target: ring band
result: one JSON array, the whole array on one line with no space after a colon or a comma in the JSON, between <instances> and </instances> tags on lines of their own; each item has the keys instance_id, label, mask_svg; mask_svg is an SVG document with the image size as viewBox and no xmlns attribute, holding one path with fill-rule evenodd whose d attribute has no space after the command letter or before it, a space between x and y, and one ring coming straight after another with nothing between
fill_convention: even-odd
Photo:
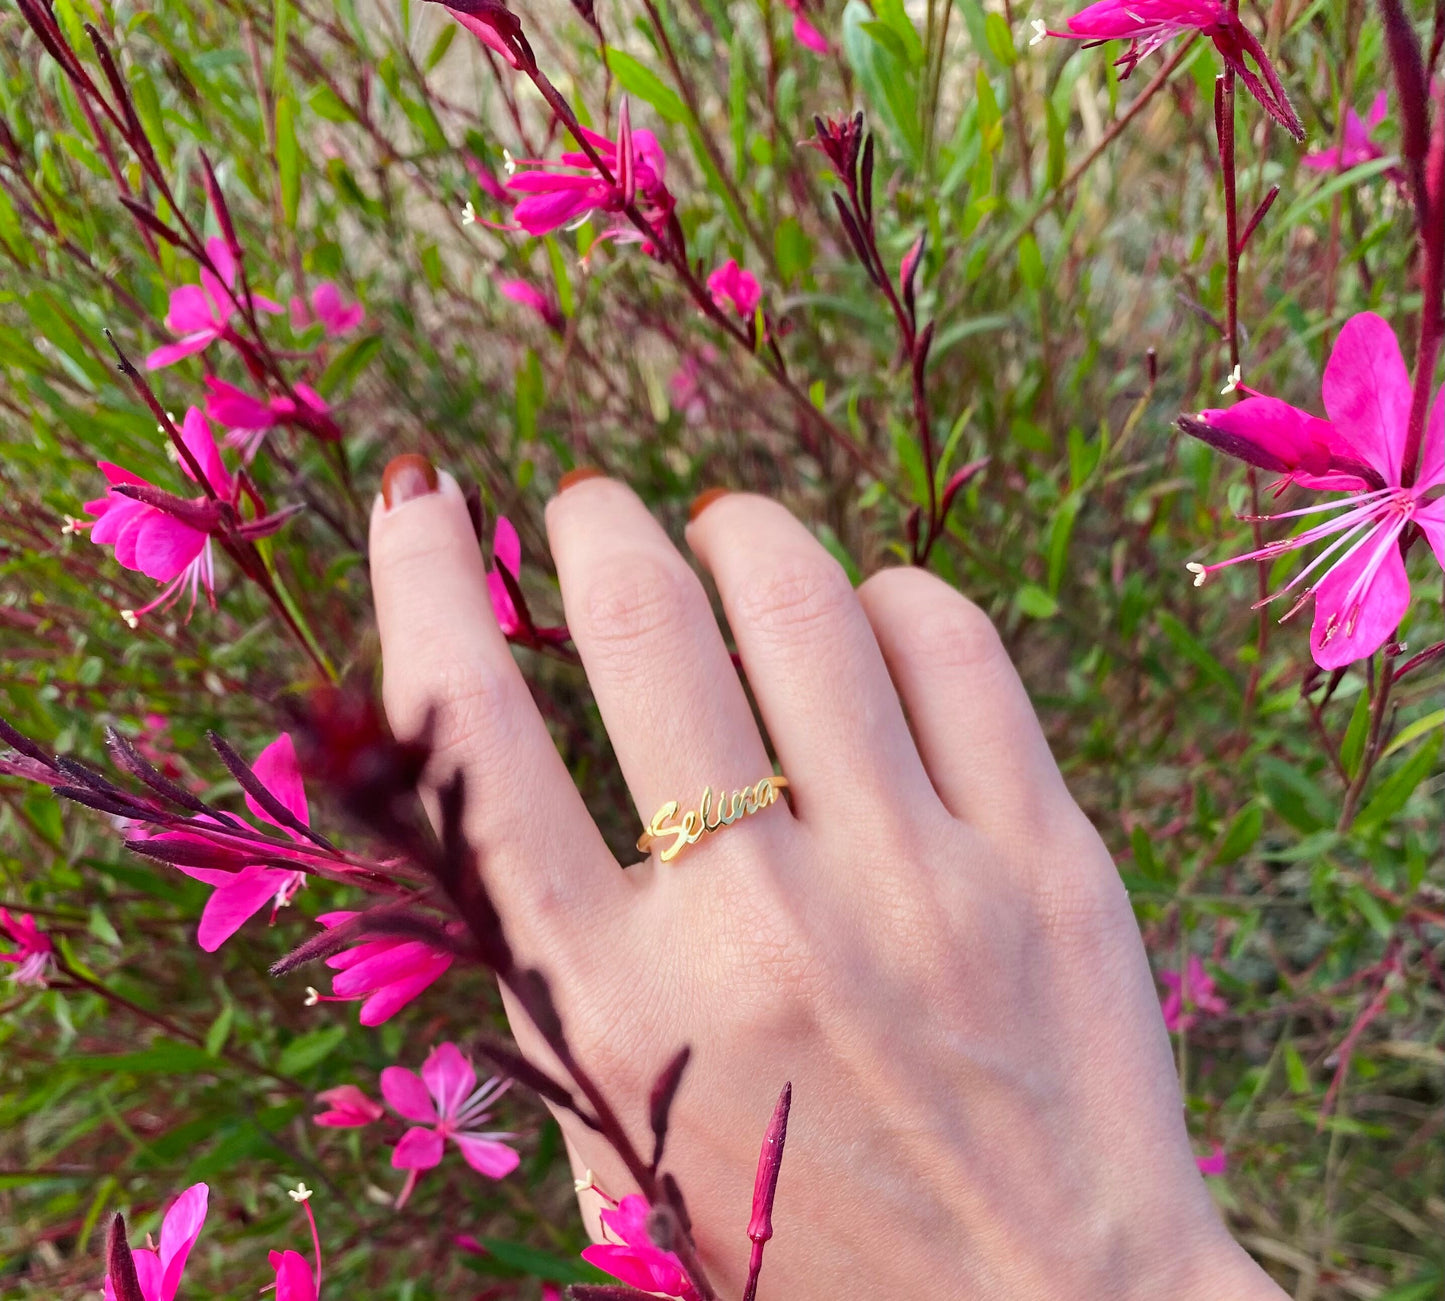
<instances>
[{"instance_id":1,"label":"ring band","mask_svg":"<svg viewBox=\"0 0 1445 1301\"><path fill-rule=\"evenodd\" d=\"M677 856L685 846L695 843L706 833L714 832L744 817L761 811L777 801L781 790L788 786L787 778L769 774L750 787L732 792L731 797L718 797L716 807L712 808L713 794L710 785L704 789L699 808L683 812L679 821L680 803L676 800L669 801L659 808L636 843L637 851L648 852L658 840L671 836L673 841L660 851L660 860L667 863Z\"/></svg>"}]
</instances>

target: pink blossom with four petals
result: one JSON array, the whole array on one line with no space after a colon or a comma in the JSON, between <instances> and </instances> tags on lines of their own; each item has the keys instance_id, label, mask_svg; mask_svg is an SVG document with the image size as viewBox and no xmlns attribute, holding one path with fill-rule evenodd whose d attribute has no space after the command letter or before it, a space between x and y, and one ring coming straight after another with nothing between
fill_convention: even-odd
<instances>
[{"instance_id":1,"label":"pink blossom with four petals","mask_svg":"<svg viewBox=\"0 0 1445 1301\"><path fill-rule=\"evenodd\" d=\"M1197 955L1190 955L1182 976L1179 972L1167 971L1159 973L1159 978L1169 991L1161 1003L1161 1010L1167 1031L1177 1033L1190 1027L1198 1020L1198 1014L1222 1015L1229 1010L1224 999L1215 993L1215 983Z\"/></svg>"},{"instance_id":2,"label":"pink blossom with four petals","mask_svg":"<svg viewBox=\"0 0 1445 1301\"><path fill-rule=\"evenodd\" d=\"M138 1282L145 1301L173 1301L190 1251L199 1235L207 1213L208 1184L197 1183L186 1190L172 1203L163 1218L158 1248L154 1250L144 1248L134 1249L132 1253ZM107 1274L103 1287L105 1301L117 1301L112 1279Z\"/></svg>"},{"instance_id":3,"label":"pink blossom with four petals","mask_svg":"<svg viewBox=\"0 0 1445 1301\"><path fill-rule=\"evenodd\" d=\"M139 609L121 612L127 623L134 628L140 618L156 608L167 608L188 588L190 593L189 619L202 588L214 608L215 573L210 535L161 509L112 490L123 485L151 486L145 479L108 461L97 463L111 488L104 496L84 504L86 512L97 517L89 526L92 543L113 546L115 558L121 565L152 578L164 585L158 597ZM209 425L198 407L188 408L181 427L181 437L216 496L224 500L232 494L232 480L222 461ZM181 470L194 481L190 465L182 458Z\"/></svg>"},{"instance_id":4,"label":"pink blossom with four petals","mask_svg":"<svg viewBox=\"0 0 1445 1301\"><path fill-rule=\"evenodd\" d=\"M512 1172L520 1162L520 1155L502 1141L516 1136L510 1133L484 1132L476 1128L488 1119L490 1106L510 1085L510 1081L491 1077L478 1087L474 1067L453 1043L445 1042L431 1051L418 1074L401 1066L386 1067L381 1074L381 1089L388 1104L403 1118L417 1122L403 1135L393 1151L392 1167L410 1172L395 1204L400 1208L410 1196L421 1171L435 1167L442 1160L446 1139L456 1144L469 1167L496 1180Z\"/></svg>"},{"instance_id":5,"label":"pink blossom with four petals","mask_svg":"<svg viewBox=\"0 0 1445 1301\"><path fill-rule=\"evenodd\" d=\"M418 996L446 972L454 960L452 954L438 950L422 941L390 937L367 939L326 959L326 965L338 973L333 978L333 993L329 996L313 993L313 1001L363 1001L359 1017L360 1024L370 1026L381 1024ZM329 930L359 916L354 911L334 911L319 915L317 920Z\"/></svg>"},{"instance_id":6,"label":"pink blossom with four petals","mask_svg":"<svg viewBox=\"0 0 1445 1301\"><path fill-rule=\"evenodd\" d=\"M309 429L324 438L334 438L336 433L329 406L317 391L303 382L293 384L295 399L283 394L268 397L264 401L214 376L207 376L206 415L229 430L224 439L225 445L239 449L243 462L250 464L268 433L279 426L289 424Z\"/></svg>"},{"instance_id":7,"label":"pink blossom with four petals","mask_svg":"<svg viewBox=\"0 0 1445 1301\"><path fill-rule=\"evenodd\" d=\"M183 285L171 293L165 323L168 329L179 337L176 343L162 346L148 355L145 362L147 369L154 370L169 366L221 339L232 337L230 322L240 307L233 293L238 271L236 262L224 240L214 236L206 242L206 251L219 276L203 266L200 270L200 285ZM253 294L249 302L253 310L278 314L283 309L268 298Z\"/></svg>"},{"instance_id":8,"label":"pink blossom with four petals","mask_svg":"<svg viewBox=\"0 0 1445 1301\"><path fill-rule=\"evenodd\" d=\"M677 1255L654 1245L647 1231L649 1205L642 1196L634 1194L625 1197L613 1208L601 1210L600 1217L604 1232L617 1240L589 1245L580 1253L585 1260L629 1285L650 1293L658 1293L687 1301L697 1301L698 1295Z\"/></svg>"},{"instance_id":9,"label":"pink blossom with four petals","mask_svg":"<svg viewBox=\"0 0 1445 1301\"><path fill-rule=\"evenodd\" d=\"M1382 90L1376 96L1364 120L1352 107L1346 110L1342 143L1324 149L1310 152L1301 159L1302 165L1315 170L1344 172L1362 164L1385 156L1385 150L1370 137L1388 113L1388 94Z\"/></svg>"},{"instance_id":10,"label":"pink blossom with four petals","mask_svg":"<svg viewBox=\"0 0 1445 1301\"><path fill-rule=\"evenodd\" d=\"M364 1126L380 1119L384 1114L384 1108L356 1085L346 1084L318 1093L315 1099L327 1109L312 1116L313 1123L323 1127L347 1128Z\"/></svg>"},{"instance_id":11,"label":"pink blossom with four petals","mask_svg":"<svg viewBox=\"0 0 1445 1301\"><path fill-rule=\"evenodd\" d=\"M233 870L177 864L179 871L214 888L202 912L197 937L201 949L213 953L247 921L270 902L275 910L287 905L305 883L307 875L302 871L259 865ZM259 754L251 767L260 783L303 824L309 826L309 810L293 742L289 734L283 732ZM278 828L300 844L307 844L304 837L269 814L247 793L244 801L253 815ZM201 838L187 831L165 832L153 838L161 842L197 842Z\"/></svg>"},{"instance_id":12,"label":"pink blossom with four petals","mask_svg":"<svg viewBox=\"0 0 1445 1301\"><path fill-rule=\"evenodd\" d=\"M731 308L740 318L747 319L753 316L761 300L762 294L761 287L756 277L750 272L740 267L735 259L730 258L714 270L708 277L707 286L714 303L721 308Z\"/></svg>"},{"instance_id":13,"label":"pink blossom with four petals","mask_svg":"<svg viewBox=\"0 0 1445 1301\"><path fill-rule=\"evenodd\" d=\"M1408 607L1410 590L1399 542L1408 525L1418 525L1440 565L1445 566L1445 500L1429 494L1445 481L1445 403L1437 390L1426 425L1420 471L1412 485L1404 487L1402 466L1412 397L1410 379L1393 330L1380 316L1362 312L1345 323L1335 343L1321 383L1327 421L1272 398L1254 395L1228 409L1203 411L1193 431L1250 464L1285 471L1287 481L1315 491L1346 491L1346 497L1265 517L1279 521L1333 514L1321 523L1259 549L1213 565L1190 563L1197 585L1228 565L1267 559L1321 542L1326 545L1269 600L1299 590L1286 619L1314 596L1311 652L1318 666L1333 670L1368 656L1389 641Z\"/></svg>"},{"instance_id":14,"label":"pink blossom with four petals","mask_svg":"<svg viewBox=\"0 0 1445 1301\"><path fill-rule=\"evenodd\" d=\"M54 964L54 947L48 936L39 929L32 916L27 914L15 915L0 907L0 937L18 946L13 951L0 951L0 962L16 963L15 970L9 973L9 980L16 985L43 987L47 986L47 974Z\"/></svg>"}]
</instances>

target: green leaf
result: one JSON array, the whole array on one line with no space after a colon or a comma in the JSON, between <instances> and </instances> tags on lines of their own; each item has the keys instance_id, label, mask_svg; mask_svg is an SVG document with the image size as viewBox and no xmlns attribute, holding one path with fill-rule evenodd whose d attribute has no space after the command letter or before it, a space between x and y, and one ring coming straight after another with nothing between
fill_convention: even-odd
<instances>
[{"instance_id":1,"label":"green leaf","mask_svg":"<svg viewBox=\"0 0 1445 1301\"><path fill-rule=\"evenodd\" d=\"M902 0L874 0L874 11L894 36L905 60L915 66L922 66L925 61L925 51L916 29L905 8Z\"/></svg>"},{"instance_id":2,"label":"green leaf","mask_svg":"<svg viewBox=\"0 0 1445 1301\"><path fill-rule=\"evenodd\" d=\"M1423 780L1432 773L1442 748L1442 737L1435 735L1379 785L1371 799L1355 820L1354 826L1357 831L1373 831L1379 829L1403 809L1413 793Z\"/></svg>"},{"instance_id":3,"label":"green leaf","mask_svg":"<svg viewBox=\"0 0 1445 1301\"><path fill-rule=\"evenodd\" d=\"M1048 544L1048 569L1047 586L1050 593L1057 596L1067 564L1070 540L1075 521L1083 503L1080 495L1071 493L1059 506L1051 523Z\"/></svg>"},{"instance_id":4,"label":"green leaf","mask_svg":"<svg viewBox=\"0 0 1445 1301\"><path fill-rule=\"evenodd\" d=\"M294 111L290 97L283 94L277 99L275 108L276 162L279 178L283 211L288 225L294 226L299 203L300 183L300 148L297 140Z\"/></svg>"},{"instance_id":5,"label":"green leaf","mask_svg":"<svg viewBox=\"0 0 1445 1301\"><path fill-rule=\"evenodd\" d=\"M1368 735L1371 709L1369 694L1363 690L1358 693L1355 706L1341 744L1340 758L1342 765L1351 780L1357 775Z\"/></svg>"},{"instance_id":6,"label":"green leaf","mask_svg":"<svg viewBox=\"0 0 1445 1301\"><path fill-rule=\"evenodd\" d=\"M1047 157L1046 178L1048 189L1056 189L1064 177L1066 161L1066 120L1056 107L1052 99L1045 99L1047 142Z\"/></svg>"},{"instance_id":7,"label":"green leaf","mask_svg":"<svg viewBox=\"0 0 1445 1301\"><path fill-rule=\"evenodd\" d=\"M1306 1095L1312 1090L1307 1066L1293 1042L1287 1040L1283 1047L1283 1059L1286 1076L1291 1092L1297 1095Z\"/></svg>"},{"instance_id":8,"label":"green leaf","mask_svg":"<svg viewBox=\"0 0 1445 1301\"><path fill-rule=\"evenodd\" d=\"M1385 911L1380 901L1360 885L1352 883L1345 892L1351 903L1381 939L1388 940L1394 932L1395 922Z\"/></svg>"},{"instance_id":9,"label":"green leaf","mask_svg":"<svg viewBox=\"0 0 1445 1301\"><path fill-rule=\"evenodd\" d=\"M1159 610L1157 617L1162 632L1178 653L1200 670L1205 677L1233 696L1239 696L1242 690L1234 677L1176 616L1166 610Z\"/></svg>"},{"instance_id":10,"label":"green leaf","mask_svg":"<svg viewBox=\"0 0 1445 1301\"><path fill-rule=\"evenodd\" d=\"M340 1045L346 1036L347 1028L344 1024L325 1026L298 1036L284 1047L277 1061L277 1070L280 1075L288 1077L299 1074L316 1066Z\"/></svg>"},{"instance_id":11,"label":"green leaf","mask_svg":"<svg viewBox=\"0 0 1445 1301\"><path fill-rule=\"evenodd\" d=\"M1058 612L1058 603L1054 596L1037 585L1025 583L1015 595L1015 604L1022 613L1032 618L1044 620L1052 617Z\"/></svg>"},{"instance_id":12,"label":"green leaf","mask_svg":"<svg viewBox=\"0 0 1445 1301\"><path fill-rule=\"evenodd\" d=\"M607 65L625 91L650 105L667 122L683 124L690 116L684 101L653 72L633 57L614 47L608 47L606 57Z\"/></svg>"},{"instance_id":13,"label":"green leaf","mask_svg":"<svg viewBox=\"0 0 1445 1301\"><path fill-rule=\"evenodd\" d=\"M985 16L985 33L989 50L997 61L1005 67L1012 67L1017 61L1017 56L1010 27L1003 15L996 12L988 12Z\"/></svg>"},{"instance_id":14,"label":"green leaf","mask_svg":"<svg viewBox=\"0 0 1445 1301\"><path fill-rule=\"evenodd\" d=\"M360 337L349 344L334 357L316 384L319 391L329 399L344 395L360 373L381 348L381 338L373 334Z\"/></svg>"},{"instance_id":15,"label":"green leaf","mask_svg":"<svg viewBox=\"0 0 1445 1301\"><path fill-rule=\"evenodd\" d=\"M1385 758L1408 746L1421 737L1432 731L1438 731L1445 728L1445 707L1418 719L1401 730L1383 751L1381 757Z\"/></svg>"},{"instance_id":16,"label":"green leaf","mask_svg":"<svg viewBox=\"0 0 1445 1301\"><path fill-rule=\"evenodd\" d=\"M1438 1268L1429 1268L1425 1273L1402 1285L1377 1294L1373 1301L1437 1301L1445 1284L1445 1272Z\"/></svg>"},{"instance_id":17,"label":"green leaf","mask_svg":"<svg viewBox=\"0 0 1445 1301\"><path fill-rule=\"evenodd\" d=\"M811 263L813 255L813 246L797 217L789 216L778 225L774 235L774 249L780 277L785 283L790 282L807 270Z\"/></svg>"},{"instance_id":18,"label":"green leaf","mask_svg":"<svg viewBox=\"0 0 1445 1301\"><path fill-rule=\"evenodd\" d=\"M525 1276L562 1284L613 1281L610 1276L604 1274L580 1258L560 1257L533 1247L498 1238L482 1238L481 1242L489 1257L504 1266ZM486 1261L485 1256L477 1262L480 1267Z\"/></svg>"},{"instance_id":19,"label":"green leaf","mask_svg":"<svg viewBox=\"0 0 1445 1301\"><path fill-rule=\"evenodd\" d=\"M849 0L843 14L842 39L845 54L857 77L869 110L881 123L910 165L917 166L922 155L922 132L918 107L918 80L916 70L868 32L867 25L875 21L872 13L861 0Z\"/></svg>"},{"instance_id":20,"label":"green leaf","mask_svg":"<svg viewBox=\"0 0 1445 1301\"><path fill-rule=\"evenodd\" d=\"M1214 856L1215 864L1225 865L1236 862L1252 849L1263 829L1265 811L1257 802L1247 805L1234 817L1219 844Z\"/></svg>"},{"instance_id":21,"label":"green leaf","mask_svg":"<svg viewBox=\"0 0 1445 1301\"><path fill-rule=\"evenodd\" d=\"M272 58L271 71L271 96L278 105L287 84L287 69L286 56L291 9L290 0L275 0L273 14Z\"/></svg>"},{"instance_id":22,"label":"green leaf","mask_svg":"<svg viewBox=\"0 0 1445 1301\"><path fill-rule=\"evenodd\" d=\"M1018 249L1018 259L1020 276L1025 286L1036 293L1043 286L1046 275L1046 269L1037 243L1032 234L1028 234L1020 241Z\"/></svg>"},{"instance_id":23,"label":"green leaf","mask_svg":"<svg viewBox=\"0 0 1445 1301\"><path fill-rule=\"evenodd\" d=\"M205 1043L205 1052L212 1058L218 1058L227 1041L234 1019L234 1003L227 1001L207 1032Z\"/></svg>"},{"instance_id":24,"label":"green leaf","mask_svg":"<svg viewBox=\"0 0 1445 1301\"><path fill-rule=\"evenodd\" d=\"M66 1059L65 1068L85 1074L114 1075L124 1073L135 1074L188 1075L216 1072L216 1063L204 1050L192 1044L159 1038L146 1049L132 1053L78 1056Z\"/></svg>"},{"instance_id":25,"label":"green leaf","mask_svg":"<svg viewBox=\"0 0 1445 1301\"><path fill-rule=\"evenodd\" d=\"M424 70L428 72L433 71L446 55L460 29L458 24L454 22L447 22L436 38L423 63Z\"/></svg>"}]
</instances>

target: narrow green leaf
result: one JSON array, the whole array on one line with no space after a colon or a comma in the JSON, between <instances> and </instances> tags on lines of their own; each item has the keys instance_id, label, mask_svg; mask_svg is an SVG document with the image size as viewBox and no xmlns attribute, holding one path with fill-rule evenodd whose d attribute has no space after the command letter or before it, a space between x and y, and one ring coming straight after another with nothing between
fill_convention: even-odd
<instances>
[{"instance_id":1,"label":"narrow green leaf","mask_svg":"<svg viewBox=\"0 0 1445 1301\"><path fill-rule=\"evenodd\" d=\"M310 1069L322 1061L341 1044L347 1033L346 1025L336 1024L321 1027L298 1036L284 1047L277 1061L277 1071L284 1076L293 1076Z\"/></svg>"},{"instance_id":2,"label":"narrow green leaf","mask_svg":"<svg viewBox=\"0 0 1445 1301\"><path fill-rule=\"evenodd\" d=\"M1355 705L1341 745L1340 755L1341 765L1352 780L1358 773L1369 730L1371 704L1368 692L1361 690L1357 696Z\"/></svg>"},{"instance_id":3,"label":"narrow green leaf","mask_svg":"<svg viewBox=\"0 0 1445 1301\"><path fill-rule=\"evenodd\" d=\"M276 163L279 176L283 211L288 225L294 225L299 204L300 184L300 150L297 138L294 111L290 97L284 93L277 98L275 110L276 150Z\"/></svg>"},{"instance_id":4,"label":"narrow green leaf","mask_svg":"<svg viewBox=\"0 0 1445 1301\"><path fill-rule=\"evenodd\" d=\"M666 121L679 124L687 121L689 115L684 101L653 72L634 57L615 47L608 47L606 57L608 66L625 91L650 105Z\"/></svg>"},{"instance_id":5,"label":"narrow green leaf","mask_svg":"<svg viewBox=\"0 0 1445 1301\"><path fill-rule=\"evenodd\" d=\"M1423 745L1380 784L1369 802L1357 817L1354 826L1357 831L1376 831L1403 810L1410 797L1423 780L1433 772L1441 751L1442 738L1437 735Z\"/></svg>"}]
</instances>

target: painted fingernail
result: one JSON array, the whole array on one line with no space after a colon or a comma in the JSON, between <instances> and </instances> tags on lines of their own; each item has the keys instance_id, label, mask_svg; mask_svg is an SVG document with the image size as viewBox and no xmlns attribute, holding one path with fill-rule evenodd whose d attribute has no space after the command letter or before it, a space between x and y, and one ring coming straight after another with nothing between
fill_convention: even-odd
<instances>
[{"instance_id":1,"label":"painted fingernail","mask_svg":"<svg viewBox=\"0 0 1445 1301\"><path fill-rule=\"evenodd\" d=\"M695 521L711 504L728 494L729 490L721 487L713 487L705 490L694 499L689 509L689 522Z\"/></svg>"},{"instance_id":2,"label":"painted fingernail","mask_svg":"<svg viewBox=\"0 0 1445 1301\"><path fill-rule=\"evenodd\" d=\"M581 482L595 478L604 477L604 472L596 467L583 465L575 468L563 474L559 481L557 490L559 494Z\"/></svg>"},{"instance_id":3,"label":"painted fingernail","mask_svg":"<svg viewBox=\"0 0 1445 1301\"><path fill-rule=\"evenodd\" d=\"M406 453L393 458L385 468L382 481L382 496L388 510L403 503L436 491L438 487L437 471L425 457L414 453Z\"/></svg>"}]
</instances>

